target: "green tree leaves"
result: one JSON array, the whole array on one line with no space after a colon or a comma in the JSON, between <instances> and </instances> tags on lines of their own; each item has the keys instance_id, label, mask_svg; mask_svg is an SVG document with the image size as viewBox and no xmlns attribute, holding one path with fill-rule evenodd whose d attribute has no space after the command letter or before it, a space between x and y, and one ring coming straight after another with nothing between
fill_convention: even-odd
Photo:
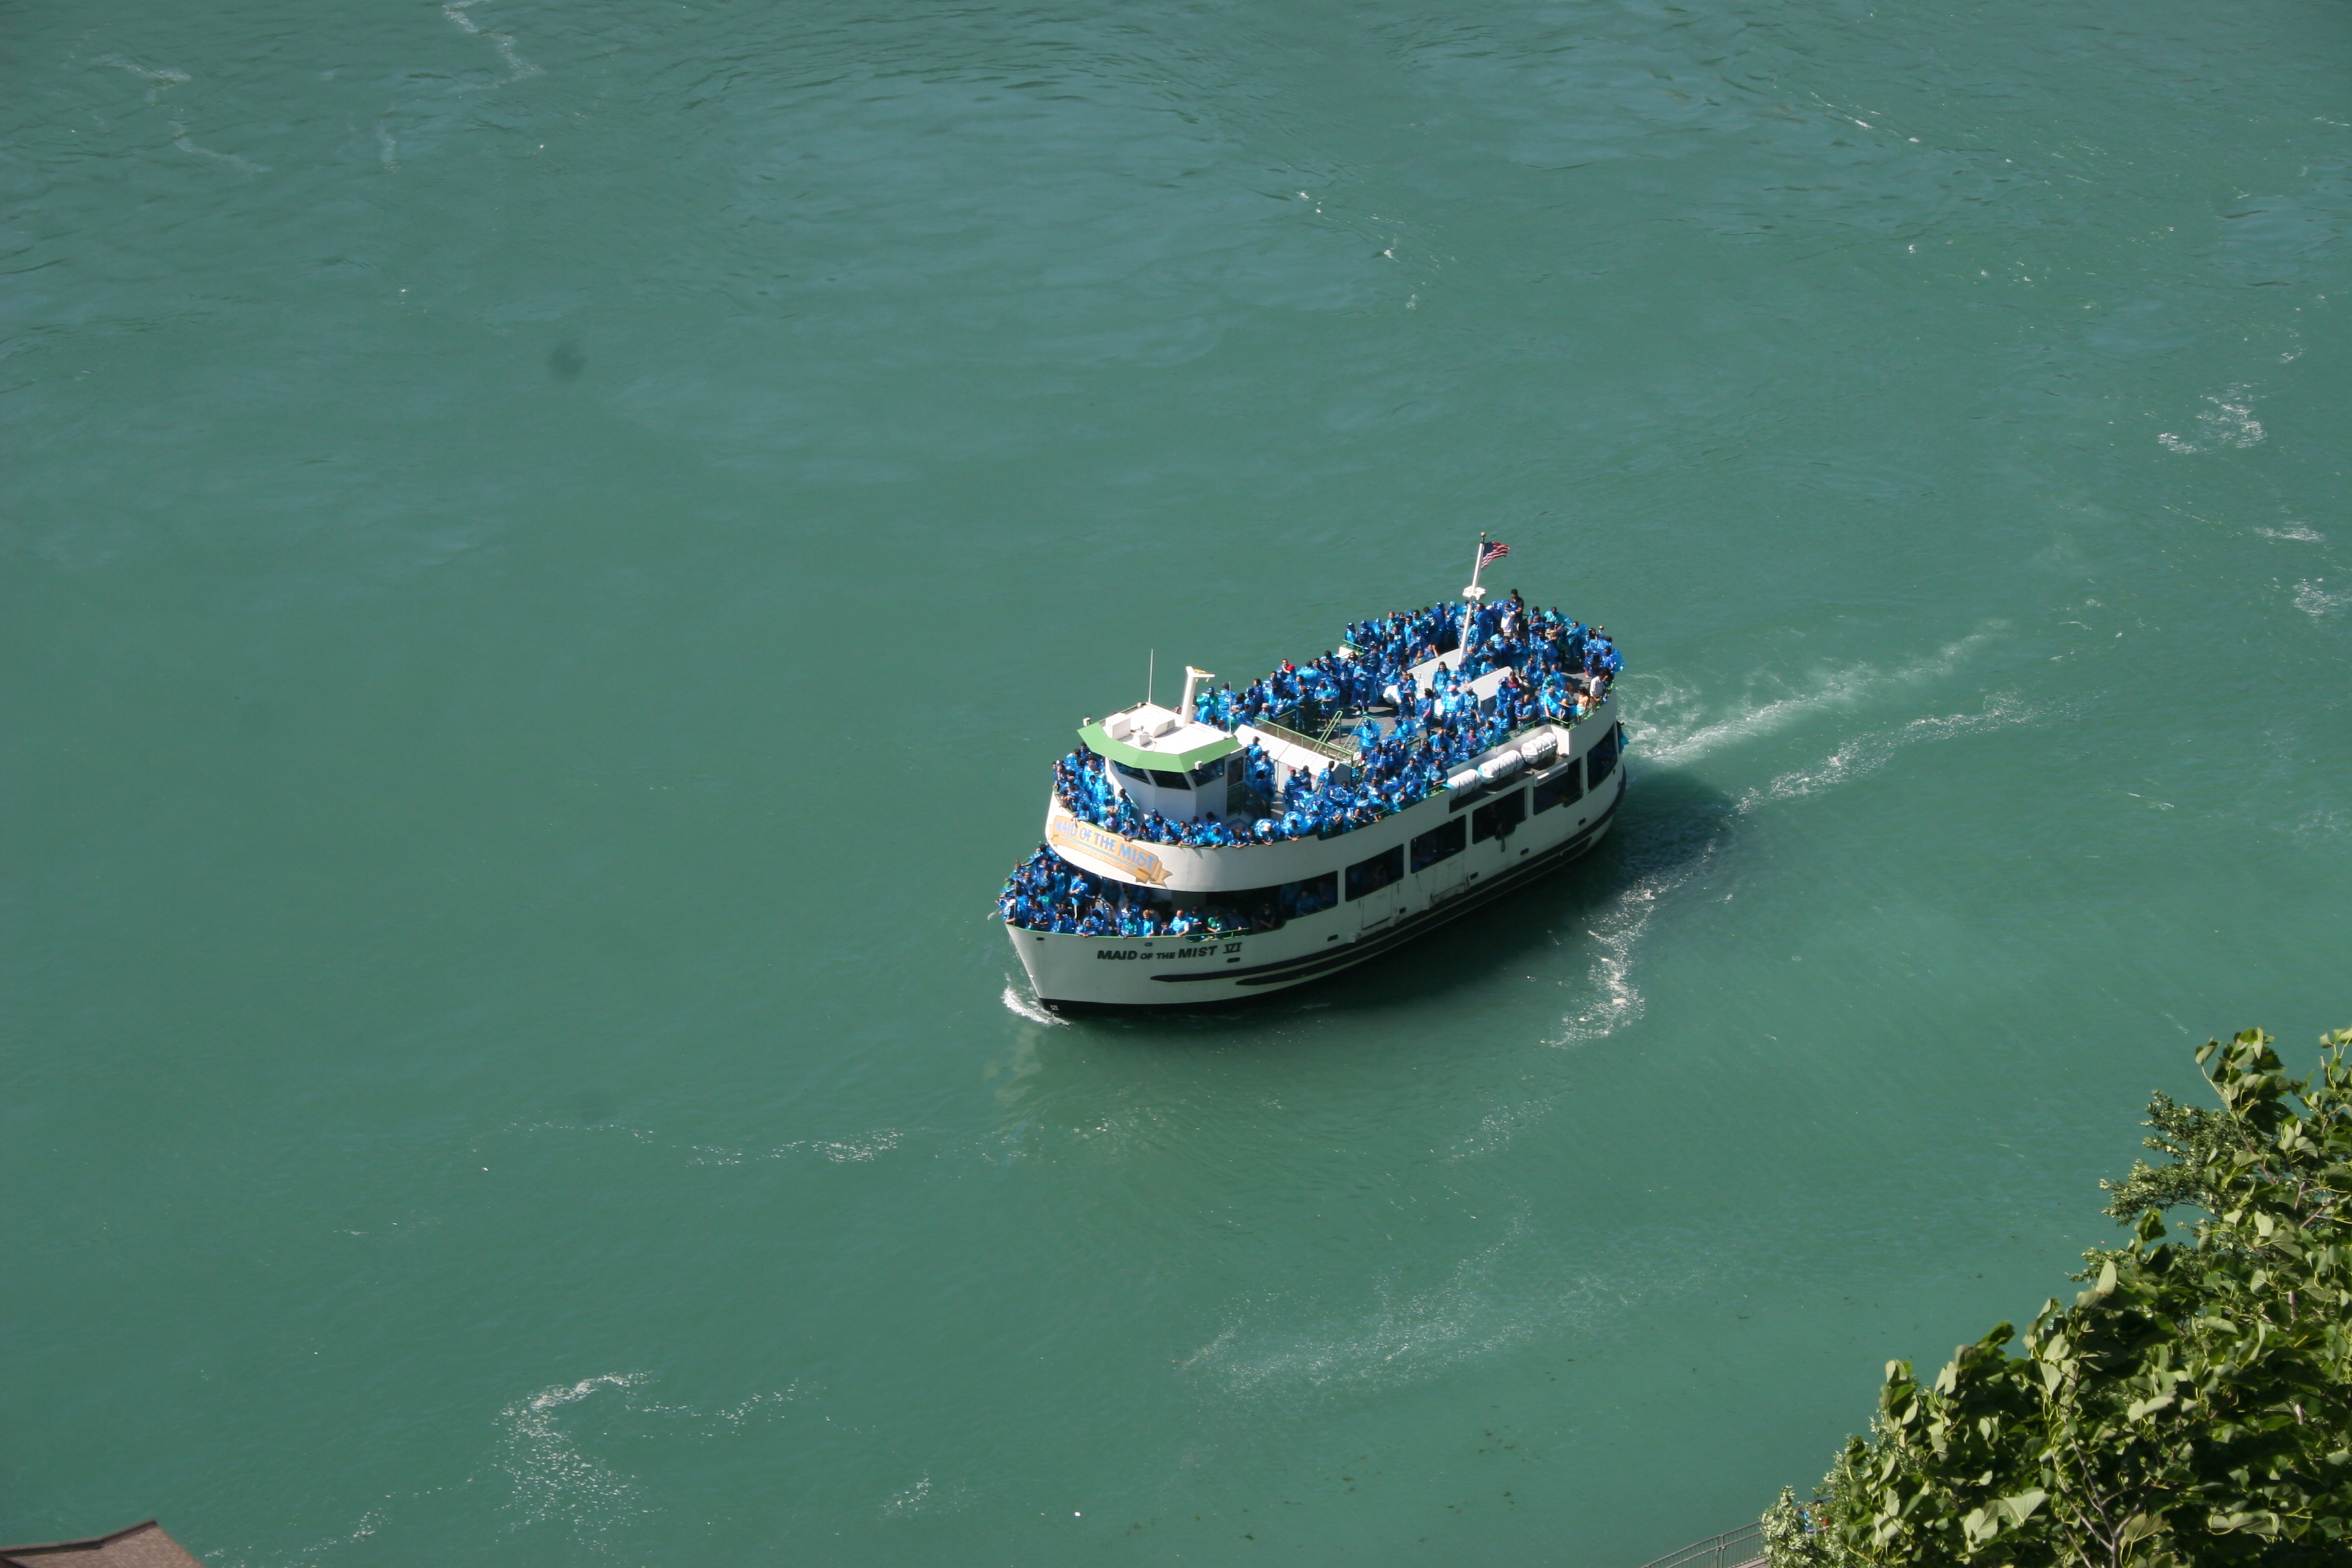
<instances>
[{"instance_id":1,"label":"green tree leaves","mask_svg":"<svg viewBox=\"0 0 2352 1568\"><path fill-rule=\"evenodd\" d=\"M2046 1301L2013 1355L2014 1327L2002 1322L1921 1384L1908 1363L1890 1362L1869 1438L1851 1439L1808 1504L1786 1490L1762 1521L1772 1568L2287 1568L2352 1562L2352 1083L2350 1029L2327 1034L2316 1079L2289 1079L2265 1035L2252 1029L2198 1052L2221 1109L2192 1109L2154 1095L2147 1146L2166 1159L2107 1184L2109 1214L2133 1232L2126 1247L2089 1251L2073 1305ZM2162 1214L2176 1207L2201 1211L2187 1245L2167 1241Z\"/></svg>"}]
</instances>

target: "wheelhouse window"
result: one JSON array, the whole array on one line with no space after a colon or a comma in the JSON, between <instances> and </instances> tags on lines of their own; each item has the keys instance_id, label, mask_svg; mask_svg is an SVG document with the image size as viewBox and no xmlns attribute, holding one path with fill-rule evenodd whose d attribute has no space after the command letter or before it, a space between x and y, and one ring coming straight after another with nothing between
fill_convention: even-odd
<instances>
[{"instance_id":1,"label":"wheelhouse window","mask_svg":"<svg viewBox=\"0 0 2352 1568\"><path fill-rule=\"evenodd\" d=\"M1467 844L1467 824L1457 818L1413 838L1411 843L1411 867L1413 871L1418 872L1464 851Z\"/></svg>"},{"instance_id":2,"label":"wheelhouse window","mask_svg":"<svg viewBox=\"0 0 2352 1568\"><path fill-rule=\"evenodd\" d=\"M1128 778L1145 783L1151 783L1151 775L1148 771L1137 768L1122 762L1113 760L1112 766L1118 773Z\"/></svg>"},{"instance_id":3,"label":"wheelhouse window","mask_svg":"<svg viewBox=\"0 0 2352 1568\"><path fill-rule=\"evenodd\" d=\"M1346 868L1347 897L1349 900L1358 900L1401 880L1403 875L1403 846L1399 846Z\"/></svg>"},{"instance_id":4,"label":"wheelhouse window","mask_svg":"<svg viewBox=\"0 0 2352 1568\"><path fill-rule=\"evenodd\" d=\"M1189 787L1185 773L1175 770L1150 770L1149 776L1151 782L1163 788L1181 789Z\"/></svg>"},{"instance_id":5,"label":"wheelhouse window","mask_svg":"<svg viewBox=\"0 0 2352 1568\"><path fill-rule=\"evenodd\" d=\"M1237 754L1231 758L1220 758L1202 764L1192 769L1187 777L1192 787L1202 788L1232 777L1238 777L1239 762ZM1229 762L1233 771L1229 775Z\"/></svg>"},{"instance_id":6,"label":"wheelhouse window","mask_svg":"<svg viewBox=\"0 0 2352 1568\"><path fill-rule=\"evenodd\" d=\"M1573 803L1583 794L1580 762L1570 761L1553 774L1536 783L1533 788L1532 813L1538 815L1559 805Z\"/></svg>"},{"instance_id":7,"label":"wheelhouse window","mask_svg":"<svg viewBox=\"0 0 2352 1568\"><path fill-rule=\"evenodd\" d=\"M1608 733L1596 742L1587 754L1585 761L1590 787L1597 788L1609 774L1617 763L1622 739L1622 725L1613 725Z\"/></svg>"},{"instance_id":8,"label":"wheelhouse window","mask_svg":"<svg viewBox=\"0 0 2352 1568\"><path fill-rule=\"evenodd\" d=\"M1479 842L1500 837L1506 837L1527 819L1527 790L1521 789L1497 798L1474 811L1471 817L1472 842Z\"/></svg>"}]
</instances>

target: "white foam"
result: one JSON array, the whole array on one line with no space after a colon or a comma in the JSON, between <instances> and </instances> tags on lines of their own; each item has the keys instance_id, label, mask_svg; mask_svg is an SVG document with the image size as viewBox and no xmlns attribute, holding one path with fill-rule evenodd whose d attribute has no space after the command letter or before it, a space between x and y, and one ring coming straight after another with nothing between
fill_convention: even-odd
<instances>
[{"instance_id":1,"label":"white foam","mask_svg":"<svg viewBox=\"0 0 2352 1568\"><path fill-rule=\"evenodd\" d=\"M719 1146L693 1146L693 1165L737 1165L751 1160L777 1160L814 1153L834 1163L868 1163L898 1146L906 1135L902 1130L886 1127L850 1140L797 1140L762 1151L754 1152Z\"/></svg>"},{"instance_id":2,"label":"white foam","mask_svg":"<svg viewBox=\"0 0 2352 1568\"><path fill-rule=\"evenodd\" d=\"M921 1511L931 1492L931 1482L927 1473L911 1486L895 1494L884 1505L881 1511L885 1517L895 1517Z\"/></svg>"},{"instance_id":3,"label":"white foam","mask_svg":"<svg viewBox=\"0 0 2352 1568\"><path fill-rule=\"evenodd\" d=\"M1639 756L1664 763L1685 762L1745 740L1760 738L1820 711L1853 706L1878 693L1948 675L2003 628L1992 622L1926 657L1889 670L1863 665L1821 676L1811 689L1719 719L1639 739ZM1602 1039L1642 1019L1646 1000L1635 981L1635 959L1640 942L1664 899L1709 868L1717 849L1712 839L1675 869L1635 878L1585 930L1594 946L1580 1006L1562 1018L1563 1033L1548 1043L1562 1047ZM2033 721L2039 715L2008 693L1989 698L1984 712L1920 718L1841 743L1822 763L1781 774L1739 799L1734 811L1745 812L1767 801L1794 798L1874 772L1905 745ZM1669 687L1664 699L1669 707L1698 707L1693 695Z\"/></svg>"},{"instance_id":4,"label":"white foam","mask_svg":"<svg viewBox=\"0 0 2352 1568\"><path fill-rule=\"evenodd\" d=\"M192 80L190 74L172 68L152 68L110 54L96 57L93 63L120 69L149 81L144 101L152 105L160 105L162 92ZM179 151L225 163L249 174L266 173L268 168L236 154L224 153L194 142L184 124L175 119L167 122L173 134L172 145Z\"/></svg>"},{"instance_id":5,"label":"white foam","mask_svg":"<svg viewBox=\"0 0 2352 1568\"><path fill-rule=\"evenodd\" d=\"M1998 622L1951 643L1930 656L1887 672L1867 664L1820 675L1809 689L1758 705L1731 716L1679 731L1664 729L1637 737L1641 754L1653 761L1667 764L1690 762L1728 744L1769 735L1818 711L1852 706L1891 687L1915 684L1949 674L2002 628Z\"/></svg>"},{"instance_id":6,"label":"white foam","mask_svg":"<svg viewBox=\"0 0 2352 1568\"><path fill-rule=\"evenodd\" d=\"M2240 384L2221 394L2206 395L2203 401L2210 405L2198 415L2200 428L2199 439L2191 440L2173 432L2160 432L2156 439L2169 450L2189 455L2216 447L2245 449L2266 439L2263 426L2252 415L2252 399L2248 386Z\"/></svg>"},{"instance_id":7,"label":"white foam","mask_svg":"<svg viewBox=\"0 0 2352 1568\"><path fill-rule=\"evenodd\" d=\"M2295 607L2315 617L2327 615L2348 602L2352 602L2352 590L2327 591L2324 587L2325 578L2299 581L2294 592L2293 601Z\"/></svg>"},{"instance_id":8,"label":"white foam","mask_svg":"<svg viewBox=\"0 0 2352 1568\"><path fill-rule=\"evenodd\" d=\"M1457 1263L1443 1282L1421 1290L1394 1295L1386 1282L1375 1287L1376 1304L1370 1312L1343 1323L1299 1327L1297 1313L1267 1302L1264 1329L1250 1321L1234 1322L1178 1365L1179 1370L1209 1379L1229 1398L1288 1394L1301 1389L1391 1386L1425 1379L1454 1363L1499 1350L1526 1337L1533 1324L1496 1310L1491 1287L1496 1267L1522 1227L1515 1222L1504 1238Z\"/></svg>"},{"instance_id":9,"label":"white foam","mask_svg":"<svg viewBox=\"0 0 2352 1568\"><path fill-rule=\"evenodd\" d=\"M511 73L503 81L490 85L500 86L541 74L541 68L520 58L516 52L515 40L511 35L484 28L471 19L467 13L483 0L454 0L442 7L446 16L467 35L480 37L492 43Z\"/></svg>"},{"instance_id":10,"label":"white foam","mask_svg":"<svg viewBox=\"0 0 2352 1568\"><path fill-rule=\"evenodd\" d=\"M2040 714L2011 693L1997 693L1988 699L1983 712L1916 718L1892 730L1864 734L1843 742L1818 764L1780 774L1768 784L1748 791L1738 803L1737 809L1744 813L1768 802L1796 799L1874 773L1906 746L2032 722Z\"/></svg>"},{"instance_id":11,"label":"white foam","mask_svg":"<svg viewBox=\"0 0 2352 1568\"><path fill-rule=\"evenodd\" d=\"M784 1389L753 1395L733 1406L720 1409L715 1418L731 1429L742 1429L755 1415L773 1411L777 1406L794 1402L800 1395L800 1384L796 1381Z\"/></svg>"},{"instance_id":12,"label":"white foam","mask_svg":"<svg viewBox=\"0 0 2352 1568\"><path fill-rule=\"evenodd\" d=\"M1016 1016L1032 1022L1049 1026L1062 1026L1068 1021L1053 1014L1022 991L1013 983L1007 982L1001 997L1003 1007Z\"/></svg>"},{"instance_id":13,"label":"white foam","mask_svg":"<svg viewBox=\"0 0 2352 1568\"><path fill-rule=\"evenodd\" d=\"M342 1547L370 1539L382 1528L385 1517L383 1509L372 1509L363 1512L354 1528L345 1534L330 1538L299 1549L301 1558L310 1559Z\"/></svg>"},{"instance_id":14,"label":"white foam","mask_svg":"<svg viewBox=\"0 0 2352 1568\"><path fill-rule=\"evenodd\" d=\"M156 69L143 67L117 56L110 54L95 58L94 63L115 68L147 79L151 83L145 96L149 104L159 104L161 93L172 87L187 83L193 79L186 73L169 68Z\"/></svg>"},{"instance_id":15,"label":"white foam","mask_svg":"<svg viewBox=\"0 0 2352 1568\"><path fill-rule=\"evenodd\" d=\"M970 1505L972 1499L969 1489L960 1482L944 1488L935 1487L928 1471L910 1486L894 1494L881 1507L880 1515L887 1519L905 1518L921 1514L957 1511Z\"/></svg>"},{"instance_id":16,"label":"white foam","mask_svg":"<svg viewBox=\"0 0 2352 1568\"><path fill-rule=\"evenodd\" d=\"M500 1464L514 1482L513 1508L530 1522L562 1521L581 1531L604 1529L632 1510L638 1493L633 1482L601 1461L582 1453L559 1425L555 1413L607 1389L628 1390L646 1380L642 1372L600 1375L568 1385L552 1385L505 1407L499 1415L506 1433Z\"/></svg>"},{"instance_id":17,"label":"white foam","mask_svg":"<svg viewBox=\"0 0 2352 1568\"><path fill-rule=\"evenodd\" d=\"M169 123L174 134L172 144L176 150L227 164L248 174L267 173L268 166L258 164L236 154L225 153L197 144L189 137L185 126L175 121Z\"/></svg>"},{"instance_id":18,"label":"white foam","mask_svg":"<svg viewBox=\"0 0 2352 1568\"><path fill-rule=\"evenodd\" d=\"M1686 1292L1706 1279L1706 1249L1688 1237L1657 1237L1614 1251L1606 1268L1580 1276L1541 1251L1520 1264L1517 1256L1529 1227L1514 1215L1496 1241L1459 1260L1442 1280L1418 1290L1398 1291L1388 1279L1373 1284L1370 1309L1321 1317L1276 1295L1244 1302L1212 1340L1176 1363L1180 1373L1204 1383L1223 1403L1286 1405L1315 1395L1350 1397L1433 1380L1455 1366L1602 1317L1621 1322L1646 1298Z\"/></svg>"},{"instance_id":19,"label":"white foam","mask_svg":"<svg viewBox=\"0 0 2352 1568\"><path fill-rule=\"evenodd\" d=\"M1600 1040L1642 1019L1646 1010L1645 999L1633 979L1636 949L1660 906L1670 894L1707 870L1717 849L1712 837L1677 869L1638 878L1622 889L1584 931L1594 944L1582 1007L1562 1017L1563 1034L1544 1043L1559 1047Z\"/></svg>"},{"instance_id":20,"label":"white foam","mask_svg":"<svg viewBox=\"0 0 2352 1568\"><path fill-rule=\"evenodd\" d=\"M901 1145L908 1131L890 1126L845 1139L803 1139L761 1150L719 1145L680 1145L664 1141L650 1131L616 1122L581 1123L549 1121L519 1125L509 1130L528 1132L586 1133L620 1133L634 1142L662 1150L688 1153L688 1164L698 1166L736 1166L758 1160L774 1160L814 1154L835 1163L869 1163Z\"/></svg>"},{"instance_id":21,"label":"white foam","mask_svg":"<svg viewBox=\"0 0 2352 1568\"><path fill-rule=\"evenodd\" d=\"M1458 1161L1496 1152L1508 1145L1521 1130L1543 1119L1552 1107L1549 1100L1521 1101L1499 1107L1485 1114L1477 1127L1457 1141L1448 1158Z\"/></svg>"}]
</instances>

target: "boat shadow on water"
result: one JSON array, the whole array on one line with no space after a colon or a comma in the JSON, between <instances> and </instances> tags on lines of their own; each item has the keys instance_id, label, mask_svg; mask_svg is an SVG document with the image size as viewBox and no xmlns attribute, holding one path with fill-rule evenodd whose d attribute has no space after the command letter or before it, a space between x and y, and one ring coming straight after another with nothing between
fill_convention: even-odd
<instances>
[{"instance_id":1,"label":"boat shadow on water","mask_svg":"<svg viewBox=\"0 0 2352 1568\"><path fill-rule=\"evenodd\" d=\"M1558 968L1560 954L1591 950L1605 941L1591 929L1622 914L1629 900L1654 899L1689 879L1723 844L1738 816L1735 800L1704 781L1674 767L1634 767L1612 831L1582 857L1483 903L1387 956L1275 994L1177 1008L1071 1013L1067 1021L1103 1034L1147 1041L1227 1037L1244 1032L1259 1033L1294 1015L1317 1014L1341 1019L1451 1001L1469 1002L1483 990Z\"/></svg>"}]
</instances>

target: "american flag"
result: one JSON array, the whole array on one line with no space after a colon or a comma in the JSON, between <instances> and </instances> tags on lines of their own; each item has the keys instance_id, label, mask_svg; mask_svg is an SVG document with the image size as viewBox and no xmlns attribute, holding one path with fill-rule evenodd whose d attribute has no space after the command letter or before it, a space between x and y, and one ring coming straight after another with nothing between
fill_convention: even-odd
<instances>
[{"instance_id":1,"label":"american flag","mask_svg":"<svg viewBox=\"0 0 2352 1568\"><path fill-rule=\"evenodd\" d=\"M1489 542L1483 547L1476 564L1481 568L1509 553L1507 545L1499 542Z\"/></svg>"}]
</instances>

